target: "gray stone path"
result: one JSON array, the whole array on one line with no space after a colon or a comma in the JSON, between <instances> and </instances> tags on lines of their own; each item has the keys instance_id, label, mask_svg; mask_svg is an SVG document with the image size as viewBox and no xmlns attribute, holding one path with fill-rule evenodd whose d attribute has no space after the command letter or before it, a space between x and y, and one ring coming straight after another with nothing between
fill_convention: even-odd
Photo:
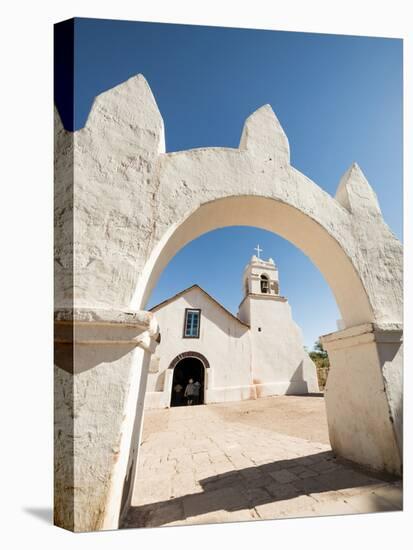
<instances>
[{"instance_id":1,"label":"gray stone path","mask_svg":"<svg viewBox=\"0 0 413 550\"><path fill-rule=\"evenodd\" d=\"M273 422L269 425L243 421L242 415L255 412L259 420L260 407L292 405L288 398L275 397L250 402L250 411L247 404L225 404L225 409L218 405L176 408L168 410L146 412L139 464L135 481L132 506L122 527L149 527L263 519L344 514L402 510L402 487L399 481L370 474L335 459L329 445L300 437L295 437L279 432ZM294 408L308 408L309 400L322 398L294 397ZM323 404L318 401L319 415L324 414ZM224 417L229 414L231 418L230 422Z\"/></svg>"}]
</instances>

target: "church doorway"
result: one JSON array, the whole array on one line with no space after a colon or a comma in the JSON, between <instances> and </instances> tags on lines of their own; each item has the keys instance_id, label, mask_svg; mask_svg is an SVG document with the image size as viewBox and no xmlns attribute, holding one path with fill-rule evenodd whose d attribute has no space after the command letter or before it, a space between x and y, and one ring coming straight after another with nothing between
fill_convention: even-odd
<instances>
[{"instance_id":1,"label":"church doorway","mask_svg":"<svg viewBox=\"0 0 413 550\"><path fill-rule=\"evenodd\" d=\"M193 383L199 382L200 386L199 391L199 396L194 404L203 404L204 402L205 369L201 360L195 357L186 357L178 362L174 368L171 397L171 407L188 405L187 399L184 395L185 389L191 379L195 382ZM175 391L182 387L181 391Z\"/></svg>"}]
</instances>

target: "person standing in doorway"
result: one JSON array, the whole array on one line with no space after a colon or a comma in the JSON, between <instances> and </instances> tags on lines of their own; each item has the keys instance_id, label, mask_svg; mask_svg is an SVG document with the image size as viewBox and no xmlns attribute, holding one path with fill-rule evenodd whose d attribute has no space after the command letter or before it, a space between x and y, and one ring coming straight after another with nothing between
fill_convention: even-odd
<instances>
[{"instance_id":1,"label":"person standing in doorway","mask_svg":"<svg viewBox=\"0 0 413 550\"><path fill-rule=\"evenodd\" d=\"M179 406L183 404L183 387L178 381L174 386L173 391L174 389L174 404L177 406Z\"/></svg>"},{"instance_id":2,"label":"person standing in doorway","mask_svg":"<svg viewBox=\"0 0 413 550\"><path fill-rule=\"evenodd\" d=\"M198 381L194 382L195 381L191 378L190 378L187 385L185 389L184 395L187 399L187 405L197 405L199 402L199 397L201 385Z\"/></svg>"},{"instance_id":3,"label":"person standing in doorway","mask_svg":"<svg viewBox=\"0 0 413 550\"><path fill-rule=\"evenodd\" d=\"M199 403L199 399L200 395L201 385L199 381L195 381L194 384L194 392L193 403L194 405L198 405Z\"/></svg>"},{"instance_id":4,"label":"person standing in doorway","mask_svg":"<svg viewBox=\"0 0 413 550\"><path fill-rule=\"evenodd\" d=\"M187 400L187 405L192 405L193 403L193 397L194 387L193 380L194 379L190 378L187 385L185 389L184 396Z\"/></svg>"}]
</instances>

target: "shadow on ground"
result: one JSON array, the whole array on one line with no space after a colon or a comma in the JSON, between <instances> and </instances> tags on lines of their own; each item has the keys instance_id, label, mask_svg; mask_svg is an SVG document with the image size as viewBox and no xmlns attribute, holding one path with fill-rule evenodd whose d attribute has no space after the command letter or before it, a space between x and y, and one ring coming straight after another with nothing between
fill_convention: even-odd
<instances>
[{"instance_id":1,"label":"shadow on ground","mask_svg":"<svg viewBox=\"0 0 413 550\"><path fill-rule=\"evenodd\" d=\"M53 522L53 511L51 507L27 507L29 508L24 508L24 512L37 518L51 525Z\"/></svg>"},{"instance_id":2,"label":"shadow on ground","mask_svg":"<svg viewBox=\"0 0 413 550\"><path fill-rule=\"evenodd\" d=\"M294 396L302 398L308 398L315 397L324 398L324 392L312 392L314 393L309 392L305 394L291 393L288 395L293 396Z\"/></svg>"},{"instance_id":3,"label":"shadow on ground","mask_svg":"<svg viewBox=\"0 0 413 550\"><path fill-rule=\"evenodd\" d=\"M288 511L288 501L316 493L317 495L334 491L341 491L357 487L375 487L379 484L388 485L398 482L397 478L364 471L352 464L337 460L330 450L307 456L284 460L212 476L199 480L200 492L194 493L144 505L131 507L121 527L155 527L221 511L234 512L254 509L263 505L284 501L282 505ZM389 500L384 500L379 494L369 493L368 497L371 501L371 506L364 509L350 509L350 513L398 510L402 509L401 496L401 489L397 488L396 495ZM328 512L328 501L326 505L327 513L315 513L306 515L324 515L346 513L337 511L332 498L331 512ZM254 515L248 518L238 518L234 516L231 521L238 521L242 519L254 519ZM345 503L345 494L339 494ZM295 517L293 511L289 517ZM262 517L258 514L255 519ZM274 513L273 518L278 516Z\"/></svg>"}]
</instances>

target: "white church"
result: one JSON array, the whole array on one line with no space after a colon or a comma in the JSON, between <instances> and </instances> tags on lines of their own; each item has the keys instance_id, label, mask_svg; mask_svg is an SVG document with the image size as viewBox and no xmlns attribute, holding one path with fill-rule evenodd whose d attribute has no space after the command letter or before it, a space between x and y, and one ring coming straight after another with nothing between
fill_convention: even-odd
<instances>
[{"instance_id":1,"label":"white church","mask_svg":"<svg viewBox=\"0 0 413 550\"><path fill-rule=\"evenodd\" d=\"M244 270L242 282L243 297L236 317L198 285L193 285L152 308L160 326L160 341L150 363L145 402L145 409L167 408L177 404L174 388L177 384L185 388L191 378L201 384L199 400L200 404L236 401L285 394L305 394L319 391L316 368L304 348L301 331L293 319L287 299L279 294L279 280L277 267L271 258L265 261L259 257L261 250L258 245L257 250L258 256L254 255Z\"/></svg>"}]
</instances>

